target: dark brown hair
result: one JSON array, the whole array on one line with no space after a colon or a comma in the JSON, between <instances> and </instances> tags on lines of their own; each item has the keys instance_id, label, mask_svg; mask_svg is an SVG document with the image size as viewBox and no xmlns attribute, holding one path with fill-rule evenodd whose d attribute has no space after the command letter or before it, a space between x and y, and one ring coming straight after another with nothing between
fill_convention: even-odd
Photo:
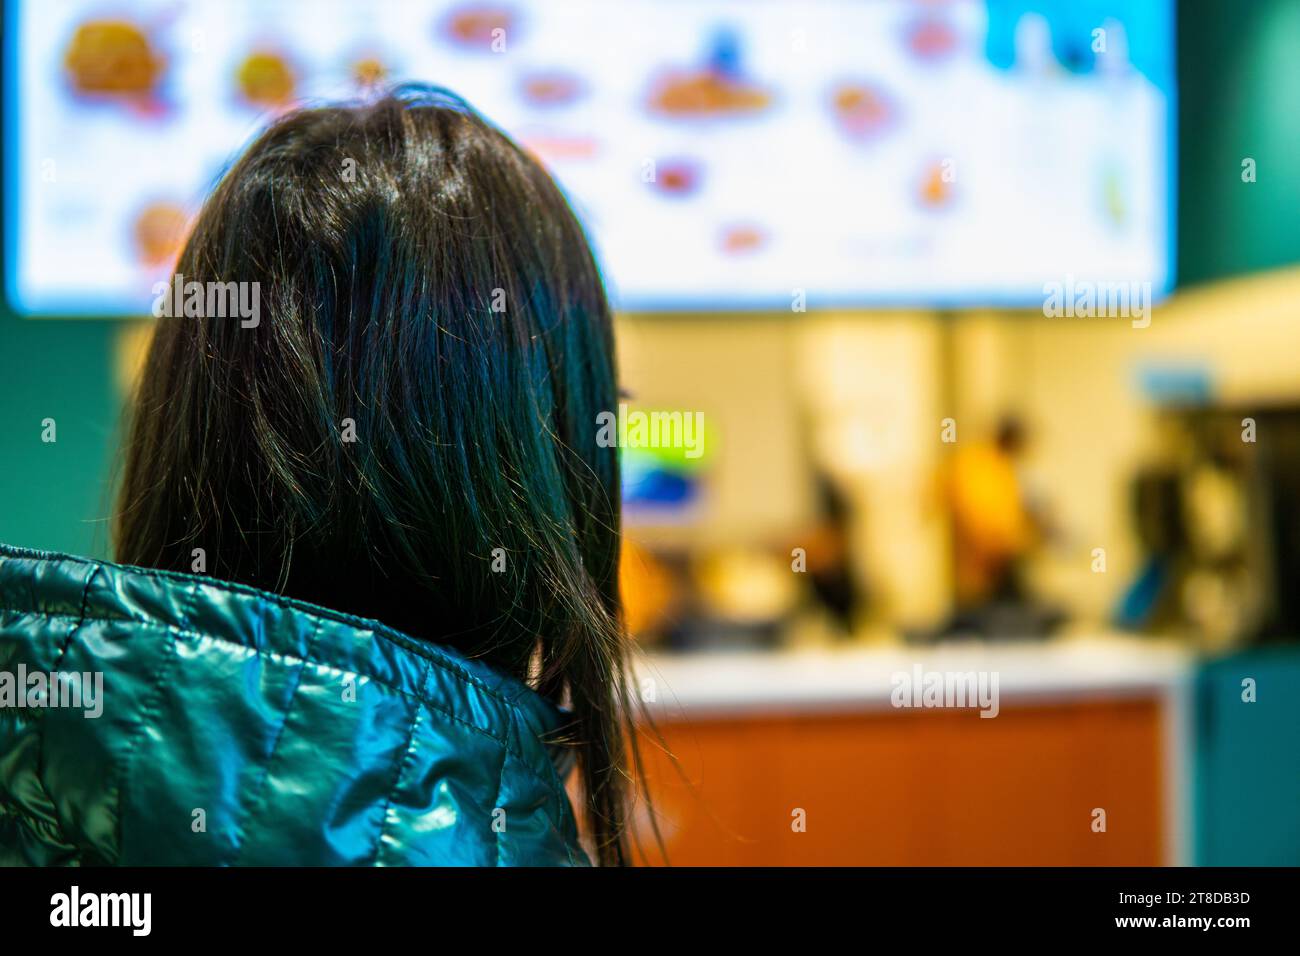
<instances>
[{"instance_id":1,"label":"dark brown hair","mask_svg":"<svg viewBox=\"0 0 1300 956\"><path fill-rule=\"evenodd\" d=\"M454 96L438 90L402 88L375 103L298 111L279 120L255 141L221 180L200 214L176 267L186 283L258 283L258 323L210 315L159 318L133 411L115 525L117 559L130 564L189 571L194 547L204 549L210 574L375 619L420 638L482 657L570 707L587 823L599 863L625 863L628 787L625 667L626 639L618 590L620 503L617 449L597 445L596 415L618 404L611 317L600 276L581 228L556 184L538 163Z\"/></svg>"}]
</instances>

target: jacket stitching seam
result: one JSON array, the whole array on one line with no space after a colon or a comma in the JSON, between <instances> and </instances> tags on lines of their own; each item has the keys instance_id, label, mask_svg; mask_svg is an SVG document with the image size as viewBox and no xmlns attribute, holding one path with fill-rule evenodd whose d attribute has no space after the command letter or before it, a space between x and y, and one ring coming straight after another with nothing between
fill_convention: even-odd
<instances>
[{"instance_id":1,"label":"jacket stitching seam","mask_svg":"<svg viewBox=\"0 0 1300 956\"><path fill-rule=\"evenodd\" d=\"M453 673L479 688L485 693L505 703L513 703L513 699L485 684L481 679L453 661L437 656L426 656L427 647L422 647L400 633L379 622L265 592L232 582L200 578L188 574L117 564L43 552L24 554L19 550L17 560L32 560L33 555L46 560L56 556L69 563L91 566L97 573L106 569L122 570L155 580L190 582L190 592L194 594L199 584L229 593L242 595L262 604L271 604L280 609L310 616L318 621L322 619L364 627L377 637L416 653L424 660ZM59 615L37 609L16 608L6 605L6 609L55 616ZM139 621L129 616L121 618L102 616L91 619L103 621ZM164 622L165 626L186 630L189 620L176 624ZM14 552L9 546L0 546L0 556Z\"/></svg>"},{"instance_id":2,"label":"jacket stitching seam","mask_svg":"<svg viewBox=\"0 0 1300 956\"><path fill-rule=\"evenodd\" d=\"M230 864L236 866L246 847L247 829L254 825L256 813L261 810L270 776L272 763L292 713L313 644L319 631L319 621L308 641L306 655L297 661L298 666L293 685L286 701L283 716L270 747L265 756L262 775L242 817L234 827L238 838ZM260 659L261 651L251 647ZM237 642L232 642L238 646L245 647Z\"/></svg>"},{"instance_id":3,"label":"jacket stitching seam","mask_svg":"<svg viewBox=\"0 0 1300 956\"><path fill-rule=\"evenodd\" d=\"M116 808L116 844L114 849L119 860L122 854L125 792L130 769L138 752L139 741L147 732L149 721L161 701L164 679L170 666L176 661L175 642L167 640L162 648L162 658L142 697L143 702L139 714L139 724L132 733L127 736L120 761L116 764L110 799Z\"/></svg>"},{"instance_id":4,"label":"jacket stitching seam","mask_svg":"<svg viewBox=\"0 0 1300 956\"><path fill-rule=\"evenodd\" d=\"M72 844L64 830L58 807L44 780L46 741L44 715L36 730L38 738L37 761L35 779L40 790L50 802L53 826L63 843L78 847L77 858L83 855L79 844ZM95 565L83 583L79 614L74 625L70 628L61 648L52 666L51 670L57 673L77 634L85 622L88 610L88 597L91 584L100 572L100 568Z\"/></svg>"},{"instance_id":5,"label":"jacket stitching seam","mask_svg":"<svg viewBox=\"0 0 1300 956\"><path fill-rule=\"evenodd\" d=\"M488 815L490 822L489 826L492 831L495 851L495 865L500 868L502 847L501 834L495 826L495 810L501 807L501 797L504 787L504 778L506 765L511 754L508 746L503 746L502 759L498 774L498 784L496 794ZM510 718L511 731L515 730L515 718L512 712Z\"/></svg>"},{"instance_id":6,"label":"jacket stitching seam","mask_svg":"<svg viewBox=\"0 0 1300 956\"><path fill-rule=\"evenodd\" d=\"M407 730L406 745L402 760L398 762L397 771L388 792L380 819L379 831L376 838L372 865L378 865L383 846L383 839L388 823L387 815L394 802L395 793L400 784L407 765L418 747L416 733L423 712L417 703Z\"/></svg>"}]
</instances>

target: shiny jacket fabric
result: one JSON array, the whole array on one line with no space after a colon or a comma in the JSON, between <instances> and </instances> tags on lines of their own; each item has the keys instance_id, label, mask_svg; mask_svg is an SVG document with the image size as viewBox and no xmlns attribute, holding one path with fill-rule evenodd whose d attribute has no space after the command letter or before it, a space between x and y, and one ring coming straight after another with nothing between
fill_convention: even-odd
<instances>
[{"instance_id":1,"label":"shiny jacket fabric","mask_svg":"<svg viewBox=\"0 0 1300 956\"><path fill-rule=\"evenodd\" d=\"M542 741L564 722L564 713L527 687L480 664L367 621L210 578L148 570L0 545L0 865L586 865L562 777L562 750ZM51 672L60 675L57 696L47 678L46 707L34 689Z\"/></svg>"}]
</instances>

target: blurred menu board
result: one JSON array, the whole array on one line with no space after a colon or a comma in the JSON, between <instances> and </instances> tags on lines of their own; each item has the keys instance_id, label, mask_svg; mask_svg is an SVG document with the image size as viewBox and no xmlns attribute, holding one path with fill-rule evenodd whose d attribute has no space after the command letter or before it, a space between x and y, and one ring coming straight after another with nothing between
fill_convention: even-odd
<instances>
[{"instance_id":1,"label":"blurred menu board","mask_svg":"<svg viewBox=\"0 0 1300 956\"><path fill-rule=\"evenodd\" d=\"M542 159L555 174L590 232L617 306L633 310L904 305L1037 305L1049 281L1150 282L1157 296L1171 284L1172 9L1166 0L859 2L848 0L554 0L489 4L398 0L202 0L29 1L6 4L6 290L11 306L31 314L147 313L154 281L168 274L196 208L241 148L275 115L303 104L365 98L391 82L423 82L450 87Z\"/></svg>"}]
</instances>

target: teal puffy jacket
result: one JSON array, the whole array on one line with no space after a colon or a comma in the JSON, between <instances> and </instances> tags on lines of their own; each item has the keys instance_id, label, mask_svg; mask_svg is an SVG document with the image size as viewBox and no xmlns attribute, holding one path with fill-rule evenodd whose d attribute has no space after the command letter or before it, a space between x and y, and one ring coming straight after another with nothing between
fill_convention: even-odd
<instances>
[{"instance_id":1,"label":"teal puffy jacket","mask_svg":"<svg viewBox=\"0 0 1300 956\"><path fill-rule=\"evenodd\" d=\"M587 865L562 779L567 770L563 748L543 742L564 722L565 713L520 683L443 648L421 643L371 622L209 578L118 566L110 563L0 546L0 865Z\"/></svg>"}]
</instances>

